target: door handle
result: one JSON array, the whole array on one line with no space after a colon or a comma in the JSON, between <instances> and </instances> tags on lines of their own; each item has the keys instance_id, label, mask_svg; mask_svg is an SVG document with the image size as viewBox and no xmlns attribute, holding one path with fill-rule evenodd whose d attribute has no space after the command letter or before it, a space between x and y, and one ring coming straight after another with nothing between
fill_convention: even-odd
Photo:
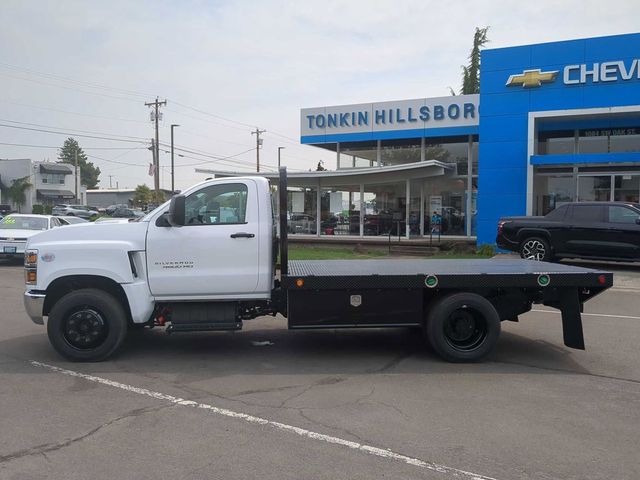
<instances>
[{"instance_id":1,"label":"door handle","mask_svg":"<svg viewBox=\"0 0 640 480\"><path fill-rule=\"evenodd\" d=\"M235 239L236 238L254 238L256 234L244 232L236 232L238 233L231 234L230 237Z\"/></svg>"}]
</instances>

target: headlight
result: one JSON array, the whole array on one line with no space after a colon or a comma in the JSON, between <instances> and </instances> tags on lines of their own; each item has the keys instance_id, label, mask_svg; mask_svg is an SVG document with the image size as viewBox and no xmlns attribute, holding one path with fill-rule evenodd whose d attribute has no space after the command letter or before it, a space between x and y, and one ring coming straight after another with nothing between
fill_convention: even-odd
<instances>
[{"instance_id":1,"label":"headlight","mask_svg":"<svg viewBox=\"0 0 640 480\"><path fill-rule=\"evenodd\" d=\"M27 249L24 254L25 276L25 283L28 285L33 285L37 284L37 271L38 249Z\"/></svg>"}]
</instances>

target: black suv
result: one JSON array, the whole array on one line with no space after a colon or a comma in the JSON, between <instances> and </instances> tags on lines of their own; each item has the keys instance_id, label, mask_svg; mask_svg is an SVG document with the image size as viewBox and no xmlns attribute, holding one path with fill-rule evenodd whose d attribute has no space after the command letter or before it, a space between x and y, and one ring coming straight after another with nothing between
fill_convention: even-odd
<instances>
[{"instance_id":1,"label":"black suv","mask_svg":"<svg viewBox=\"0 0 640 480\"><path fill-rule=\"evenodd\" d=\"M556 258L577 258L624 261L640 260L640 204L616 202L581 202L564 204L543 217L502 217L498 224L498 232L496 242L499 248L519 252L522 258L544 261L551 261Z\"/></svg>"}]
</instances>

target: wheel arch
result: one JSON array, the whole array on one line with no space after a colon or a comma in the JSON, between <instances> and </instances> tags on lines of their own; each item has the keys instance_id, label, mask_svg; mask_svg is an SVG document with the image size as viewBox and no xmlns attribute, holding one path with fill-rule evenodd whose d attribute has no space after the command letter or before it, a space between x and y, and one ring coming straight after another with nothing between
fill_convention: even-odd
<instances>
[{"instance_id":1,"label":"wheel arch","mask_svg":"<svg viewBox=\"0 0 640 480\"><path fill-rule=\"evenodd\" d=\"M549 231L545 229L530 228L526 228L519 231L517 236L518 244L521 245L526 239L534 237L540 237L548 242L551 249L553 250L553 246L551 240L551 235Z\"/></svg>"},{"instance_id":2,"label":"wheel arch","mask_svg":"<svg viewBox=\"0 0 640 480\"><path fill-rule=\"evenodd\" d=\"M124 309L127 316L128 323L132 323L132 316L128 300L126 294L121 285L112 279L104 276L94 275L68 275L53 280L46 290L46 295L43 310L43 315L47 316L55 304L65 295L73 291L88 288L93 288L101 290L111 294L118 300Z\"/></svg>"}]
</instances>

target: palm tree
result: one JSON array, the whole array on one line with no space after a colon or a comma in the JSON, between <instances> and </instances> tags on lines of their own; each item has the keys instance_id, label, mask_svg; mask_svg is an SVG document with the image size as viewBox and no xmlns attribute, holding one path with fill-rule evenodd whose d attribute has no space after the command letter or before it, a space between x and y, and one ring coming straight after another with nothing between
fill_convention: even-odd
<instances>
[{"instance_id":1,"label":"palm tree","mask_svg":"<svg viewBox=\"0 0 640 480\"><path fill-rule=\"evenodd\" d=\"M12 180L11 185L6 189L6 193L9 199L18 207L18 211L20 211L21 206L25 203L26 199L26 190L33 185L29 181L29 176L22 177Z\"/></svg>"}]
</instances>

